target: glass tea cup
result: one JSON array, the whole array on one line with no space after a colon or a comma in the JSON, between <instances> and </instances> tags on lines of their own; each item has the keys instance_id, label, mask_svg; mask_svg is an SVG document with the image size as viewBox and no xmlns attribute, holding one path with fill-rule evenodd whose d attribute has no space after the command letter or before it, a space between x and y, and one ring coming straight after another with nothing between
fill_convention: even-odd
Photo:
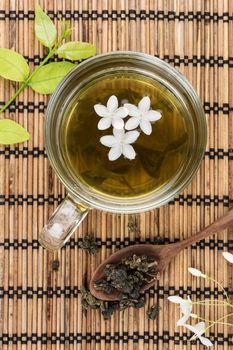
<instances>
[{"instance_id":1,"label":"glass tea cup","mask_svg":"<svg viewBox=\"0 0 233 350\"><path fill-rule=\"evenodd\" d=\"M45 118L45 144L49 160L55 172L67 190L68 194L52 215L40 234L39 239L42 246L50 250L57 250L63 246L88 213L90 209L94 208L115 213L133 213L146 211L159 207L173 199L191 180L199 168L206 146L206 122L204 112L200 101L194 89L181 73L163 61L147 54L135 52L122 52L118 51L100 55L85 61L72 70L59 85L51 97L48 106ZM177 98L185 110L185 114L189 128L189 151L186 162L175 176L162 187L139 196L131 197L110 196L91 187L86 185L75 176L66 164L62 150L61 133L66 112L74 99L88 84L94 84L96 80L108 76L113 77L119 74L134 73L151 79L161 84Z\"/></svg>"}]
</instances>

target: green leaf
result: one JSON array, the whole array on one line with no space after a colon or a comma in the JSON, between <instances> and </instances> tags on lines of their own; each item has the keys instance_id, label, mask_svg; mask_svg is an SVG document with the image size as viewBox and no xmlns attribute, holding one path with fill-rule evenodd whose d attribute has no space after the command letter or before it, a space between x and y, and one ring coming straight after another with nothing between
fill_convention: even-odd
<instances>
[{"instance_id":1,"label":"green leaf","mask_svg":"<svg viewBox=\"0 0 233 350\"><path fill-rule=\"evenodd\" d=\"M8 119L0 119L0 144L13 144L22 142L27 141L30 137L30 136L26 129L25 129L20 125L12 120Z\"/></svg>"},{"instance_id":2,"label":"green leaf","mask_svg":"<svg viewBox=\"0 0 233 350\"><path fill-rule=\"evenodd\" d=\"M28 77L29 73L29 67L26 61L23 56L16 52L12 50L4 48L0 48L0 76L1 76L6 79L14 81L21 82L25 80Z\"/></svg>"},{"instance_id":3,"label":"green leaf","mask_svg":"<svg viewBox=\"0 0 233 350\"><path fill-rule=\"evenodd\" d=\"M73 41L74 42L68 42L58 48L57 52L60 57L65 58L71 60L76 60L85 59L90 57L96 54L96 50L95 46L89 43L80 42L76 41L77 42Z\"/></svg>"},{"instance_id":4,"label":"green leaf","mask_svg":"<svg viewBox=\"0 0 233 350\"><path fill-rule=\"evenodd\" d=\"M49 16L45 14L39 5L36 5L35 14L35 33L38 40L45 46L51 48L55 41L57 36L57 31L55 26Z\"/></svg>"},{"instance_id":5,"label":"green leaf","mask_svg":"<svg viewBox=\"0 0 233 350\"><path fill-rule=\"evenodd\" d=\"M76 66L74 63L63 61L65 62L53 62L41 67L35 74L29 82L29 86L35 91L39 93L46 94L51 94L55 89L61 80L64 78L66 74Z\"/></svg>"}]
</instances>

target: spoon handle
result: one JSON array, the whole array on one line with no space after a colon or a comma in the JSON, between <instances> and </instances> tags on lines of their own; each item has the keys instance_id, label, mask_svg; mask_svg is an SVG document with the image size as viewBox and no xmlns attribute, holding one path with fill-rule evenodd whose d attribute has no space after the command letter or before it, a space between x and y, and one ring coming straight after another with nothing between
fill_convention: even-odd
<instances>
[{"instance_id":1,"label":"spoon handle","mask_svg":"<svg viewBox=\"0 0 233 350\"><path fill-rule=\"evenodd\" d=\"M215 221L211 224L200 231L194 235L180 242L176 243L178 249L178 245L180 249L181 250L188 247L197 242L207 237L212 234L225 229L232 225L233 225L233 208L232 208L224 215Z\"/></svg>"}]
</instances>

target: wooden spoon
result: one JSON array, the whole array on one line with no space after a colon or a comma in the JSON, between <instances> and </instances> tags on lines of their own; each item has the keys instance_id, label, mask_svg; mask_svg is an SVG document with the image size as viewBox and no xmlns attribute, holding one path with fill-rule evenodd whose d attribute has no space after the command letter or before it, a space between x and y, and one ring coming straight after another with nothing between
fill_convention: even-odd
<instances>
[{"instance_id":1,"label":"wooden spoon","mask_svg":"<svg viewBox=\"0 0 233 350\"><path fill-rule=\"evenodd\" d=\"M92 278L90 282L90 291L93 295L99 299L109 301L119 300L120 293L116 292L109 294L105 293L104 291L96 290L94 286L95 282L105 277L104 271L106 264L115 264L119 262L122 258L132 255L132 254L143 255L154 258L158 262L157 271L161 274L168 265L173 258L182 250L201 240L218 231L224 230L233 224L233 208L223 216L196 234L189 238L180 242L165 245L161 245L143 244L134 245L121 249L113 254L102 263L98 267L94 272ZM141 289L142 292L150 288L150 287L156 283L154 282L147 284L143 285Z\"/></svg>"}]
</instances>

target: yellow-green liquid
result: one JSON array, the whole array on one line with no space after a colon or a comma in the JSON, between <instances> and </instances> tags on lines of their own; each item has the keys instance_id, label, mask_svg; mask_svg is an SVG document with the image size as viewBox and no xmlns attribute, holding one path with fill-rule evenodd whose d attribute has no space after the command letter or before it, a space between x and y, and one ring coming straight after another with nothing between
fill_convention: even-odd
<instances>
[{"instance_id":1,"label":"yellow-green liquid","mask_svg":"<svg viewBox=\"0 0 233 350\"><path fill-rule=\"evenodd\" d=\"M159 189L178 175L187 159L189 149L187 115L178 99L165 87L160 83L146 77L129 73L109 76L93 83L88 86L76 96L68 109L63 123L61 137L63 149L63 155L68 171L71 171L77 180L92 188L92 190L111 196L124 197L140 196ZM113 162L108 159L109 148L100 143L100 138L105 135L112 135L112 127L106 130L98 130L97 125L100 119L94 110L94 105L98 103L106 105L108 98L112 95L117 96L120 105L127 102L137 105L144 96L149 96L151 100L151 108L162 112L162 119L152 124L152 133L148 136L142 132L133 146L136 152L136 158L132 160L127 159L122 156ZM128 117L123 120L128 121Z\"/></svg>"}]
</instances>

